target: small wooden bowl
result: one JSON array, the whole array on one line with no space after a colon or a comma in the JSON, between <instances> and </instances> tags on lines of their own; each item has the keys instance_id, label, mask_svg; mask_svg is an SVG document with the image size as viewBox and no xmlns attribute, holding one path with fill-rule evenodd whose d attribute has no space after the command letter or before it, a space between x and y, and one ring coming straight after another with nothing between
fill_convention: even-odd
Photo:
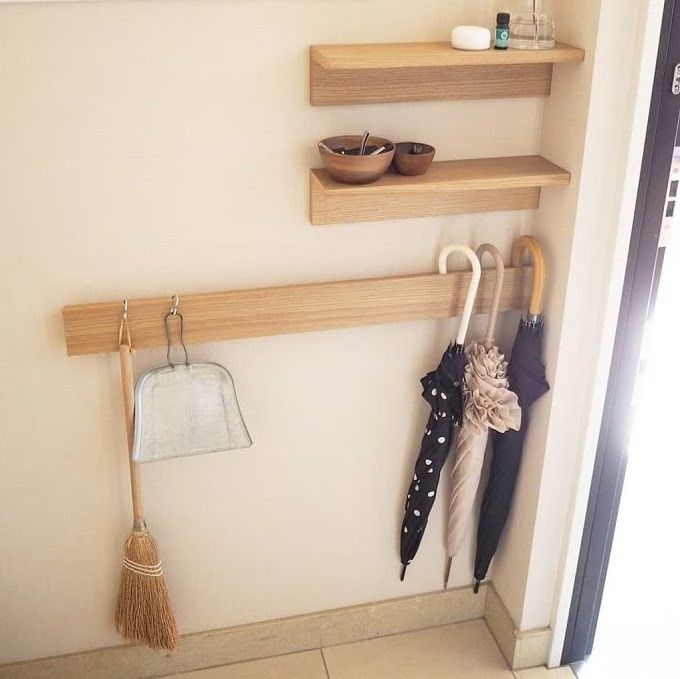
<instances>
[{"instance_id":1,"label":"small wooden bowl","mask_svg":"<svg viewBox=\"0 0 680 679\"><path fill-rule=\"evenodd\" d=\"M323 140L324 144L335 152L330 153L320 146L319 151L325 167L332 178L339 182L351 184L364 184L374 182L388 170L394 157L395 147L392 141L378 137L369 136L365 155L359 156L358 154L362 139L362 135L349 135L328 138ZM384 145L386 150L375 156L368 155L377 149ZM345 149L344 155L337 151Z\"/></svg>"},{"instance_id":2,"label":"small wooden bowl","mask_svg":"<svg viewBox=\"0 0 680 679\"><path fill-rule=\"evenodd\" d=\"M394 160L395 169L402 175L415 176L422 175L426 173L433 161L435 153L435 147L426 144L414 142L403 142L397 144ZM413 154L410 152L414 144L418 144L423 148L423 153L417 154Z\"/></svg>"}]
</instances>

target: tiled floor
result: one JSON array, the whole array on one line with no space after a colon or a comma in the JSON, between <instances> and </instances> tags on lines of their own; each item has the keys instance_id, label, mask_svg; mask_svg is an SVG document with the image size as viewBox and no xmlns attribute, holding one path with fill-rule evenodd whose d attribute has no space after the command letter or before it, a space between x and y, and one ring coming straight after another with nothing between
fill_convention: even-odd
<instances>
[{"instance_id":1,"label":"tiled floor","mask_svg":"<svg viewBox=\"0 0 680 679\"><path fill-rule=\"evenodd\" d=\"M550 671L543 668L514 672L510 671L483 620L467 622L334 647L210 669L186 674L175 675L175 679L487 679L574 679L574 675L566 668Z\"/></svg>"}]
</instances>

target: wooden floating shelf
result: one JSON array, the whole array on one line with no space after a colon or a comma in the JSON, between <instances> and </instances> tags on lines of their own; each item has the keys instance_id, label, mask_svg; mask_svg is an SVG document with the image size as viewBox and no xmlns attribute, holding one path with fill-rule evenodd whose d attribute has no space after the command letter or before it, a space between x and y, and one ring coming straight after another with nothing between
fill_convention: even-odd
<instances>
[{"instance_id":1,"label":"wooden floating shelf","mask_svg":"<svg viewBox=\"0 0 680 679\"><path fill-rule=\"evenodd\" d=\"M535 209L539 206L541 188L547 186L564 186L570 183L570 173L539 156L514 157L435 162L426 174L418 177L410 177L389 173L373 184L351 185L335 182L324 169L311 170L311 179L310 219L312 224L319 225L497 211Z\"/></svg>"},{"instance_id":2,"label":"wooden floating shelf","mask_svg":"<svg viewBox=\"0 0 680 679\"><path fill-rule=\"evenodd\" d=\"M453 49L448 43L442 42L340 45L315 45L310 48L310 102L315 106L377 103L450 99L477 99L536 96L550 95L553 64L582 62L586 56L584 50L559 43L551 50L492 50L473 52Z\"/></svg>"},{"instance_id":3,"label":"wooden floating shelf","mask_svg":"<svg viewBox=\"0 0 680 679\"><path fill-rule=\"evenodd\" d=\"M186 343L196 343L412 321L453 317L462 312L472 273L464 271L445 274L430 274L306 284L181 296L180 308L184 321ZM63 309L66 343L69 356L116 352L123 300L109 302L68 306ZM128 311L129 325L134 348L140 349L165 345L166 339L163 319L170 306L170 297L129 300ZM506 268L500 311L526 309L532 283L532 267ZM477 313L488 312L494 289L496 276L495 269L484 269L474 307Z\"/></svg>"}]
</instances>

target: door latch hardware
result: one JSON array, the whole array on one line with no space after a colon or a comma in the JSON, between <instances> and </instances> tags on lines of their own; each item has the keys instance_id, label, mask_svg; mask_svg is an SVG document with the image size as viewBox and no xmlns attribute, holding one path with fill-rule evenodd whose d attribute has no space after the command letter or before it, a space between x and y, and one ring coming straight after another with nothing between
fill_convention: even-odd
<instances>
[{"instance_id":1,"label":"door latch hardware","mask_svg":"<svg viewBox=\"0 0 680 679\"><path fill-rule=\"evenodd\" d=\"M675 66L673 81L671 89L673 95L677 96L680 95L680 63Z\"/></svg>"}]
</instances>

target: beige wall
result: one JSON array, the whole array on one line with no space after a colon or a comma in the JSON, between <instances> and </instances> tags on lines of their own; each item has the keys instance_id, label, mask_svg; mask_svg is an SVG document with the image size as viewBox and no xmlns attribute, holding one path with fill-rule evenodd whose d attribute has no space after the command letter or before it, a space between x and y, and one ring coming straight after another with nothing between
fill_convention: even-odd
<instances>
[{"instance_id":1,"label":"beige wall","mask_svg":"<svg viewBox=\"0 0 680 679\"><path fill-rule=\"evenodd\" d=\"M586 496L628 228L620 184L635 188L635 154L628 150L634 112L644 124L644 97L634 98L646 11L662 1L620 0L573 0L554 3L561 38L587 48L586 65L557 67L552 98L312 109L307 102L306 51L309 43L445 39L451 25L491 18L502 2L303 0L157 1L0 5L0 289L7 321L0 345L4 380L0 395L0 495L5 503L0 519L0 662L117 644L111 622L122 544L130 519L117 367L114 356L65 358L59 310L66 303L433 270L437 249L453 239L473 246L490 239L506 252L513 236L533 230L547 247L551 274L546 355L553 391L536 409L514 510L493 571L494 583L520 629L563 624L578 538L578 501ZM218 360L231 369L255 445L250 451L154 464L143 469L149 522L160 543L182 630L189 632L439 589L443 567L444 497L440 497L420 552L403 584L398 581L398 529L403 496L426 414L417 379L435 363L456 323L426 322L192 347L192 358ZM441 159L540 152L575 172L571 188L546 191L538 215L513 213L313 228L307 222L307 170L318 163L314 142L323 135L367 129L395 139L418 138L436 144ZM472 582L472 535L454 564L453 585ZM137 372L163 360L160 349L135 356ZM499 328L506 347L516 328L517 314L508 314ZM641 17L635 41L625 31L627 16Z\"/></svg>"},{"instance_id":2,"label":"beige wall","mask_svg":"<svg viewBox=\"0 0 680 679\"><path fill-rule=\"evenodd\" d=\"M454 239L474 246L489 239L506 251L512 237L531 228L531 214L493 214L313 229L307 222L307 170L318 163L314 142L323 135L367 129L397 139L417 138L435 143L442 159L538 152L544 102L535 100L425 103L313 110L307 103L306 47L315 42L445 39L452 24L480 20L490 2L467 12L464 1L251 0L159 2L0 5L0 294L5 321L2 339L0 514L0 662L118 644L111 622L123 538L130 522L117 366L113 356L65 358L59 308L76 302L432 270L439 246ZM255 444L250 451L172 461L143 469L149 522L160 543L182 630L188 632L438 589L444 564L442 502L438 504L420 553L403 585L398 580L397 540L403 496L427 411L417 389L420 376L433 366L455 324L427 322L192 347L192 358L218 360L231 369ZM454 566L453 584L471 583L471 540ZM137 354L138 372L162 360L162 350ZM504 320L504 337L511 337L517 318Z\"/></svg>"}]
</instances>

